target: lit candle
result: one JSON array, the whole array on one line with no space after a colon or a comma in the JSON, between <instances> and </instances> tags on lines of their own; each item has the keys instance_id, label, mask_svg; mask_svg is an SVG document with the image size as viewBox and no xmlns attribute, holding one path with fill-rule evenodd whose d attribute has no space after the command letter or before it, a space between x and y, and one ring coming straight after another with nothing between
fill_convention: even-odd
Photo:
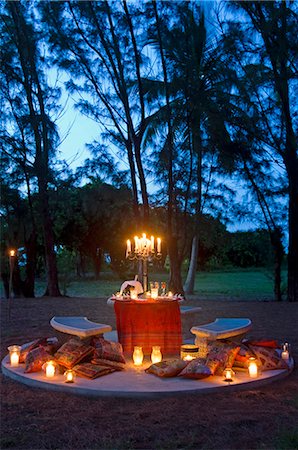
<instances>
[{"instance_id":1,"label":"lit candle","mask_svg":"<svg viewBox=\"0 0 298 450\"><path fill-rule=\"evenodd\" d=\"M131 252L131 242L128 238L127 243L127 253L126 251L127 257Z\"/></svg>"},{"instance_id":2,"label":"lit candle","mask_svg":"<svg viewBox=\"0 0 298 450\"><path fill-rule=\"evenodd\" d=\"M55 366L53 361L48 361L45 366L46 376L48 378L53 378L55 374Z\"/></svg>"},{"instance_id":3,"label":"lit candle","mask_svg":"<svg viewBox=\"0 0 298 450\"><path fill-rule=\"evenodd\" d=\"M135 366L139 366L142 365L143 361L143 357L144 357L142 349L143 348L139 346L135 346L134 348L133 357L133 361Z\"/></svg>"},{"instance_id":4,"label":"lit candle","mask_svg":"<svg viewBox=\"0 0 298 450\"><path fill-rule=\"evenodd\" d=\"M14 257L15 255L15 250L13 249L11 249L9 253L10 257Z\"/></svg>"},{"instance_id":5,"label":"lit candle","mask_svg":"<svg viewBox=\"0 0 298 450\"><path fill-rule=\"evenodd\" d=\"M184 357L183 358L184 361L188 361L188 362L193 360L194 358L195 360L195 357L188 354L189 355L187 355Z\"/></svg>"},{"instance_id":6,"label":"lit candle","mask_svg":"<svg viewBox=\"0 0 298 450\"><path fill-rule=\"evenodd\" d=\"M21 347L17 345L13 345L13 346L8 347L10 359L10 363L12 367L16 367L19 365L19 361L20 355Z\"/></svg>"},{"instance_id":7,"label":"lit candle","mask_svg":"<svg viewBox=\"0 0 298 450\"><path fill-rule=\"evenodd\" d=\"M160 346L153 346L152 348L151 359L152 363L158 363L162 361L162 354L160 350Z\"/></svg>"},{"instance_id":8,"label":"lit candle","mask_svg":"<svg viewBox=\"0 0 298 450\"><path fill-rule=\"evenodd\" d=\"M135 245L135 252L137 253L139 250L139 240L137 236L134 237Z\"/></svg>"},{"instance_id":9,"label":"lit candle","mask_svg":"<svg viewBox=\"0 0 298 450\"><path fill-rule=\"evenodd\" d=\"M151 236L151 251L154 251L154 236Z\"/></svg>"},{"instance_id":10,"label":"lit candle","mask_svg":"<svg viewBox=\"0 0 298 450\"><path fill-rule=\"evenodd\" d=\"M68 383L73 383L75 378L75 374L73 370L70 369L68 370L64 373L65 378L65 382Z\"/></svg>"},{"instance_id":11,"label":"lit candle","mask_svg":"<svg viewBox=\"0 0 298 450\"><path fill-rule=\"evenodd\" d=\"M151 297L152 299L156 299L158 296L158 288L151 288Z\"/></svg>"},{"instance_id":12,"label":"lit candle","mask_svg":"<svg viewBox=\"0 0 298 450\"><path fill-rule=\"evenodd\" d=\"M161 239L159 238L157 238L157 253L161 253Z\"/></svg>"},{"instance_id":13,"label":"lit candle","mask_svg":"<svg viewBox=\"0 0 298 450\"><path fill-rule=\"evenodd\" d=\"M249 357L249 362L248 366L249 374L251 378L257 378L258 374L258 367L255 358L251 357L250 359Z\"/></svg>"},{"instance_id":14,"label":"lit candle","mask_svg":"<svg viewBox=\"0 0 298 450\"><path fill-rule=\"evenodd\" d=\"M173 294L170 290L168 293L168 297L173 297Z\"/></svg>"},{"instance_id":15,"label":"lit candle","mask_svg":"<svg viewBox=\"0 0 298 450\"><path fill-rule=\"evenodd\" d=\"M226 368L223 373L225 378L224 377L224 381L228 382L232 382L235 374L233 370L230 368Z\"/></svg>"}]
</instances>

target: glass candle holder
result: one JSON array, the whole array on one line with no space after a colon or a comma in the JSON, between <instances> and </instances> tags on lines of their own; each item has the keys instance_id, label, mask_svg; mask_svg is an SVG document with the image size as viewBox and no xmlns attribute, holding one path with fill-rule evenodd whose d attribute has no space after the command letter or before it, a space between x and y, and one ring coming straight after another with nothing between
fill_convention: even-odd
<instances>
[{"instance_id":1,"label":"glass candle holder","mask_svg":"<svg viewBox=\"0 0 298 450\"><path fill-rule=\"evenodd\" d=\"M158 290L160 289L153 287L155 288L151 288L151 297L152 299L156 299L158 296Z\"/></svg>"},{"instance_id":2,"label":"glass candle holder","mask_svg":"<svg viewBox=\"0 0 298 450\"><path fill-rule=\"evenodd\" d=\"M10 364L12 367L16 367L19 365L19 361L21 349L21 346L15 345L13 345L8 347L9 354L10 360Z\"/></svg>"},{"instance_id":3,"label":"glass candle holder","mask_svg":"<svg viewBox=\"0 0 298 450\"><path fill-rule=\"evenodd\" d=\"M70 369L64 372L65 380L66 383L73 383L75 379L75 372L72 370Z\"/></svg>"},{"instance_id":4,"label":"glass candle holder","mask_svg":"<svg viewBox=\"0 0 298 450\"><path fill-rule=\"evenodd\" d=\"M138 366L142 365L144 356L143 353L142 347L138 346L135 346L134 348L133 357L133 361L135 366Z\"/></svg>"},{"instance_id":5,"label":"glass candle holder","mask_svg":"<svg viewBox=\"0 0 298 450\"><path fill-rule=\"evenodd\" d=\"M160 346L153 346L152 348L151 359L152 363L158 363L162 361L162 354L160 348Z\"/></svg>"},{"instance_id":6,"label":"glass candle holder","mask_svg":"<svg viewBox=\"0 0 298 450\"><path fill-rule=\"evenodd\" d=\"M224 381L227 382L233 382L235 376L235 372L231 369L233 368L227 367L224 371L223 373L224 377Z\"/></svg>"},{"instance_id":7,"label":"glass candle holder","mask_svg":"<svg viewBox=\"0 0 298 450\"><path fill-rule=\"evenodd\" d=\"M186 361L190 361L198 357L199 349L197 345L193 344L184 344L181 346L180 353L180 358Z\"/></svg>"},{"instance_id":8,"label":"glass candle holder","mask_svg":"<svg viewBox=\"0 0 298 450\"><path fill-rule=\"evenodd\" d=\"M56 369L55 362L51 360L52 361L48 361L43 365L43 369L45 370L46 377L49 378L53 378L55 375Z\"/></svg>"},{"instance_id":9,"label":"glass candle holder","mask_svg":"<svg viewBox=\"0 0 298 450\"><path fill-rule=\"evenodd\" d=\"M258 376L258 367L256 359L254 357L250 357L248 363L248 369L250 378L257 378Z\"/></svg>"}]
</instances>

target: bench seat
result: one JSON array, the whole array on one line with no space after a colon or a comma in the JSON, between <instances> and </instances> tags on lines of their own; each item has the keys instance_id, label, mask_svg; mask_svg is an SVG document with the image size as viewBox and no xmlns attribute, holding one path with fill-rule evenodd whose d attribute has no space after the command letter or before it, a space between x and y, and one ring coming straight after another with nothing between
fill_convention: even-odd
<instances>
[{"instance_id":1,"label":"bench seat","mask_svg":"<svg viewBox=\"0 0 298 450\"><path fill-rule=\"evenodd\" d=\"M198 306L194 307L195 306L180 306L180 311L181 315L188 315L193 314L202 310L202 308Z\"/></svg>"},{"instance_id":2,"label":"bench seat","mask_svg":"<svg viewBox=\"0 0 298 450\"><path fill-rule=\"evenodd\" d=\"M214 322L203 325L197 326L192 327L190 331L196 336L196 344L203 339L211 340L224 339L242 335L249 331L252 325L251 320L247 318L217 318Z\"/></svg>"},{"instance_id":3,"label":"bench seat","mask_svg":"<svg viewBox=\"0 0 298 450\"><path fill-rule=\"evenodd\" d=\"M93 322L88 320L87 317L77 316L64 316L60 317L54 316L50 321L50 325L56 330L60 332L72 335L78 336L81 338L85 338L105 333L112 331L112 327L110 325Z\"/></svg>"}]
</instances>

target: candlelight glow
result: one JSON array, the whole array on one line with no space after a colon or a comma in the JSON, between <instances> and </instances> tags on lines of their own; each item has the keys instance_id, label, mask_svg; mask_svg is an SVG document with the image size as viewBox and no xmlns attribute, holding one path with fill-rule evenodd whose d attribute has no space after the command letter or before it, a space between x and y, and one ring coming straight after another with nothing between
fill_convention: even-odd
<instances>
[{"instance_id":1,"label":"candlelight glow","mask_svg":"<svg viewBox=\"0 0 298 450\"><path fill-rule=\"evenodd\" d=\"M47 379L48 378L53 378L55 374L55 366L54 361L48 361L45 365L45 369Z\"/></svg>"},{"instance_id":2,"label":"candlelight glow","mask_svg":"<svg viewBox=\"0 0 298 450\"><path fill-rule=\"evenodd\" d=\"M10 359L10 363L12 367L16 367L19 365L19 361L20 355L21 347L17 345L13 345L13 346L8 347Z\"/></svg>"},{"instance_id":3,"label":"candlelight glow","mask_svg":"<svg viewBox=\"0 0 298 450\"><path fill-rule=\"evenodd\" d=\"M224 377L224 381L231 382L233 381L235 374L233 370L231 369L233 368L226 368L223 373Z\"/></svg>"},{"instance_id":4,"label":"candlelight glow","mask_svg":"<svg viewBox=\"0 0 298 450\"><path fill-rule=\"evenodd\" d=\"M156 299L158 296L158 288L151 288L151 297L152 299Z\"/></svg>"},{"instance_id":5,"label":"candlelight glow","mask_svg":"<svg viewBox=\"0 0 298 450\"><path fill-rule=\"evenodd\" d=\"M142 365L144 356L143 354L142 347L138 346L135 346L134 348L133 357L133 361L135 366L139 366Z\"/></svg>"},{"instance_id":6,"label":"candlelight glow","mask_svg":"<svg viewBox=\"0 0 298 450\"><path fill-rule=\"evenodd\" d=\"M257 378L258 376L258 367L255 358L251 357L252 358L249 358L248 368L250 377L253 378Z\"/></svg>"},{"instance_id":7,"label":"candlelight glow","mask_svg":"<svg viewBox=\"0 0 298 450\"><path fill-rule=\"evenodd\" d=\"M158 363L162 361L162 354L160 350L160 346L153 346L152 348L151 359L152 363Z\"/></svg>"},{"instance_id":8,"label":"candlelight glow","mask_svg":"<svg viewBox=\"0 0 298 450\"><path fill-rule=\"evenodd\" d=\"M75 374L73 370L70 369L68 370L64 373L65 378L65 382L68 383L73 383L75 378Z\"/></svg>"},{"instance_id":9,"label":"candlelight glow","mask_svg":"<svg viewBox=\"0 0 298 450\"><path fill-rule=\"evenodd\" d=\"M13 249L12 248L9 252L10 257L14 257L16 255L16 251Z\"/></svg>"}]
</instances>

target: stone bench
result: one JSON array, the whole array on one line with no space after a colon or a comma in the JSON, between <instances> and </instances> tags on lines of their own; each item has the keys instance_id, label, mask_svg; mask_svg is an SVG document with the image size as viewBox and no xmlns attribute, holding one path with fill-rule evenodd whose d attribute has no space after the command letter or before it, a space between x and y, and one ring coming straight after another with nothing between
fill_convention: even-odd
<instances>
[{"instance_id":1,"label":"stone bench","mask_svg":"<svg viewBox=\"0 0 298 450\"><path fill-rule=\"evenodd\" d=\"M88 320L87 317L77 316L64 316L60 317L54 316L50 321L50 325L56 330L60 332L68 334L77 336L81 338L87 338L93 336L100 335L112 331L112 327L110 325L93 322Z\"/></svg>"},{"instance_id":2,"label":"stone bench","mask_svg":"<svg viewBox=\"0 0 298 450\"><path fill-rule=\"evenodd\" d=\"M180 311L181 315L190 315L195 313L201 311L202 308L201 307L187 306L180 306Z\"/></svg>"},{"instance_id":3,"label":"stone bench","mask_svg":"<svg viewBox=\"0 0 298 450\"><path fill-rule=\"evenodd\" d=\"M206 345L206 342L219 339L226 339L234 337L238 338L242 336L249 331L252 325L251 320L246 318L217 318L214 322L203 325L193 327L189 330L195 335L195 345L202 346Z\"/></svg>"}]
</instances>

